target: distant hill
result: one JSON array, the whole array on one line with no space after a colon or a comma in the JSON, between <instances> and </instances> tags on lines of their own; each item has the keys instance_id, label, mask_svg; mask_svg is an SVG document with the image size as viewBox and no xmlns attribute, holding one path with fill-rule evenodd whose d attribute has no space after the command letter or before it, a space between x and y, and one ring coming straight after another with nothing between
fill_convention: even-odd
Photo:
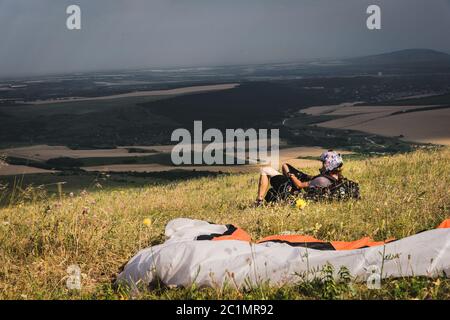
<instances>
[{"instance_id":1,"label":"distant hill","mask_svg":"<svg viewBox=\"0 0 450 320\"><path fill-rule=\"evenodd\" d=\"M387 65L394 64L398 65L413 64L431 64L435 65L437 64L450 65L450 55L446 53L441 52L429 49L407 49L404 50L381 54L355 58L349 59L347 61L354 64L367 65Z\"/></svg>"}]
</instances>

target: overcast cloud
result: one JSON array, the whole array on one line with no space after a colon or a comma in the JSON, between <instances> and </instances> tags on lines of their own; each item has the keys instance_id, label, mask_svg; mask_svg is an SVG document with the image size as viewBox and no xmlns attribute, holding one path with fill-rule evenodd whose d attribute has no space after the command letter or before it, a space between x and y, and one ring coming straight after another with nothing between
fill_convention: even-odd
<instances>
[{"instance_id":1,"label":"overcast cloud","mask_svg":"<svg viewBox=\"0 0 450 320\"><path fill-rule=\"evenodd\" d=\"M151 67L217 65L293 61L315 58L346 57L377 53L409 48L427 48L450 52L450 0L444 0L326 0L76 0L0 0L0 76ZM82 31L70 31L66 29L66 7L71 4L79 4L82 10ZM382 31L371 31L366 28L366 8L371 4L379 4L382 9Z\"/></svg>"}]
</instances>

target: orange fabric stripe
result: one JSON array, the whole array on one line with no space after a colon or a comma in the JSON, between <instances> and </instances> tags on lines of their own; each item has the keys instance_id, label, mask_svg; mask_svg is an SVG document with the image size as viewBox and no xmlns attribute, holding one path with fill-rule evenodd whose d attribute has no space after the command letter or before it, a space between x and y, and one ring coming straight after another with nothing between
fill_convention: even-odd
<instances>
[{"instance_id":1,"label":"orange fabric stripe","mask_svg":"<svg viewBox=\"0 0 450 320\"><path fill-rule=\"evenodd\" d=\"M237 228L237 230L230 235L226 235L213 238L212 241L231 240L237 240L242 241L251 242L251 236L241 228Z\"/></svg>"},{"instance_id":2,"label":"orange fabric stripe","mask_svg":"<svg viewBox=\"0 0 450 320\"><path fill-rule=\"evenodd\" d=\"M276 235L272 236L269 236L262 239L257 242L258 243L268 241L272 241L277 240L290 242L297 243L319 242L323 243L325 241L322 241L310 236L296 235Z\"/></svg>"},{"instance_id":3,"label":"orange fabric stripe","mask_svg":"<svg viewBox=\"0 0 450 320\"><path fill-rule=\"evenodd\" d=\"M389 239L385 241L374 241L369 237L365 237L358 240L348 242L342 241L332 241L331 243L333 247L337 250L352 250L361 248L365 247L369 247L382 245L395 239Z\"/></svg>"},{"instance_id":4,"label":"orange fabric stripe","mask_svg":"<svg viewBox=\"0 0 450 320\"><path fill-rule=\"evenodd\" d=\"M450 228L450 219L447 219L443 221L437 228Z\"/></svg>"},{"instance_id":5,"label":"orange fabric stripe","mask_svg":"<svg viewBox=\"0 0 450 320\"><path fill-rule=\"evenodd\" d=\"M373 241L370 237L365 237L355 241L334 241L330 242L333 247L337 250L352 250L367 247L382 245L395 239L392 238L385 241ZM276 235L263 238L256 243L259 243L269 241L285 241L293 243L325 243L326 241L319 240L315 238L310 236L296 235Z\"/></svg>"},{"instance_id":6,"label":"orange fabric stripe","mask_svg":"<svg viewBox=\"0 0 450 320\"><path fill-rule=\"evenodd\" d=\"M344 241L332 241L331 243L333 247L337 250L351 250L356 249L367 246L370 243L374 241L369 237L365 237L358 240L348 242Z\"/></svg>"}]
</instances>

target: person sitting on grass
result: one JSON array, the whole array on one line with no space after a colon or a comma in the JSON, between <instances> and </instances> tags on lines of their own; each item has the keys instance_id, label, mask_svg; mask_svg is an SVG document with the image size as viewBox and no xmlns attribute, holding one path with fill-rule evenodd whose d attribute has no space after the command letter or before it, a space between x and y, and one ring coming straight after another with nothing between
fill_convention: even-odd
<instances>
[{"instance_id":1,"label":"person sitting on grass","mask_svg":"<svg viewBox=\"0 0 450 320\"><path fill-rule=\"evenodd\" d=\"M263 204L264 200L268 202L272 202L280 200L285 200L291 195L298 194L301 190L310 189L322 189L330 187L334 183L341 181L343 179L342 172L343 161L341 155L330 149L319 157L322 164L319 175L315 176L310 176L298 170L285 162L282 166L282 174L271 167L262 167L260 174L257 199L255 203L258 207ZM268 189L270 185L272 188Z\"/></svg>"}]
</instances>

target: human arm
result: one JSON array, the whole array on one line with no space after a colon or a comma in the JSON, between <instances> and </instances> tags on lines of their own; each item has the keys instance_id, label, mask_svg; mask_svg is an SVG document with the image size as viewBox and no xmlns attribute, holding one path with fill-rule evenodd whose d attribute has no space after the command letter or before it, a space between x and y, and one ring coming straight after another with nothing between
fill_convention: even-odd
<instances>
[{"instance_id":1,"label":"human arm","mask_svg":"<svg viewBox=\"0 0 450 320\"><path fill-rule=\"evenodd\" d=\"M293 173L288 172L287 175L292 182L296 188L301 189L309 187L309 181L303 182L298 179Z\"/></svg>"}]
</instances>

